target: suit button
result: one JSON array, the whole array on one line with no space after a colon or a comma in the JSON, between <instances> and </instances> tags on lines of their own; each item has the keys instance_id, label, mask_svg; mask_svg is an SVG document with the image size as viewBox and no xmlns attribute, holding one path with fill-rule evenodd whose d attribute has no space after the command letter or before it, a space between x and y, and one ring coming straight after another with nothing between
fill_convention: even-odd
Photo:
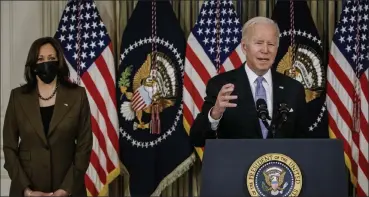
<instances>
[{"instance_id":1,"label":"suit button","mask_svg":"<svg viewBox=\"0 0 369 197\"><path fill-rule=\"evenodd\" d=\"M46 148L44 149L49 150L49 146L48 145L44 147Z\"/></svg>"}]
</instances>

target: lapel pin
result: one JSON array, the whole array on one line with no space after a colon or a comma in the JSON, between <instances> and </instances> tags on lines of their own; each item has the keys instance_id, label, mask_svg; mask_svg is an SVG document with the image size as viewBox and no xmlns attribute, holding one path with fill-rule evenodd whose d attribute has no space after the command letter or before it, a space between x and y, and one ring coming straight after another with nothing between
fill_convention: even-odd
<instances>
[{"instance_id":1,"label":"lapel pin","mask_svg":"<svg viewBox=\"0 0 369 197\"><path fill-rule=\"evenodd\" d=\"M279 86L280 89L284 89L284 87L283 86Z\"/></svg>"},{"instance_id":2,"label":"lapel pin","mask_svg":"<svg viewBox=\"0 0 369 197\"><path fill-rule=\"evenodd\" d=\"M67 107L68 107L68 104L66 103L63 104Z\"/></svg>"}]
</instances>

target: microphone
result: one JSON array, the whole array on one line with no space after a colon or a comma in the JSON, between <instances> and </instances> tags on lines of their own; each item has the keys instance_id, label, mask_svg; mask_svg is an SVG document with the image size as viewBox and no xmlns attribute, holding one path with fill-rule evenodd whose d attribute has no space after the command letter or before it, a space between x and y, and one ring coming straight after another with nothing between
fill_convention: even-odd
<instances>
[{"instance_id":1,"label":"microphone","mask_svg":"<svg viewBox=\"0 0 369 197\"><path fill-rule=\"evenodd\" d=\"M288 118L288 114L290 110L290 109L286 103L280 103L278 107L278 112L280 115L282 119L282 122L286 122Z\"/></svg>"},{"instance_id":2,"label":"microphone","mask_svg":"<svg viewBox=\"0 0 369 197\"><path fill-rule=\"evenodd\" d=\"M270 118L266 102L264 99L258 99L256 102L256 106L258 117L263 121L268 120L266 119L271 120L271 116Z\"/></svg>"},{"instance_id":3,"label":"microphone","mask_svg":"<svg viewBox=\"0 0 369 197\"><path fill-rule=\"evenodd\" d=\"M268 124L267 120L271 120L271 116L270 118L266 102L264 99L258 99L256 102L257 113L259 118L260 118L265 126L268 130L269 131L271 131L274 139L275 135L275 124L274 126L273 121L271 125Z\"/></svg>"}]
</instances>

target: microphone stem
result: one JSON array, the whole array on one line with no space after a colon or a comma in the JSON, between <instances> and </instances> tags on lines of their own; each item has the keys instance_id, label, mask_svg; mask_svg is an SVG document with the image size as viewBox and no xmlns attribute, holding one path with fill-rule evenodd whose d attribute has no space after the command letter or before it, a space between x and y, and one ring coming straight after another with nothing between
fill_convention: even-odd
<instances>
[{"instance_id":1,"label":"microphone stem","mask_svg":"<svg viewBox=\"0 0 369 197\"><path fill-rule=\"evenodd\" d=\"M272 137L275 138L276 129L274 124L271 124L270 129L270 130L272 133Z\"/></svg>"}]
</instances>

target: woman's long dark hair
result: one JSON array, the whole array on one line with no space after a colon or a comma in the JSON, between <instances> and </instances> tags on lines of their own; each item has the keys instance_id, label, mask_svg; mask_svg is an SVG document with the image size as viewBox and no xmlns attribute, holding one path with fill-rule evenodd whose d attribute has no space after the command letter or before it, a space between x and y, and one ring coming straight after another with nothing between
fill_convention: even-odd
<instances>
[{"instance_id":1,"label":"woman's long dark hair","mask_svg":"<svg viewBox=\"0 0 369 197\"><path fill-rule=\"evenodd\" d=\"M51 44L55 50L57 55L58 61L59 63L57 71L57 77L58 83L67 87L75 87L79 86L69 81L69 76L70 72L69 71L68 66L64 58L64 55L62 47L57 40L51 37L43 37L34 41L30 48L25 66L24 75L24 76L26 83L23 87L23 91L24 93L28 93L35 89L37 85L37 80L36 75L32 72L32 68L37 64L39 53L40 48L44 45L47 44Z\"/></svg>"}]
</instances>

